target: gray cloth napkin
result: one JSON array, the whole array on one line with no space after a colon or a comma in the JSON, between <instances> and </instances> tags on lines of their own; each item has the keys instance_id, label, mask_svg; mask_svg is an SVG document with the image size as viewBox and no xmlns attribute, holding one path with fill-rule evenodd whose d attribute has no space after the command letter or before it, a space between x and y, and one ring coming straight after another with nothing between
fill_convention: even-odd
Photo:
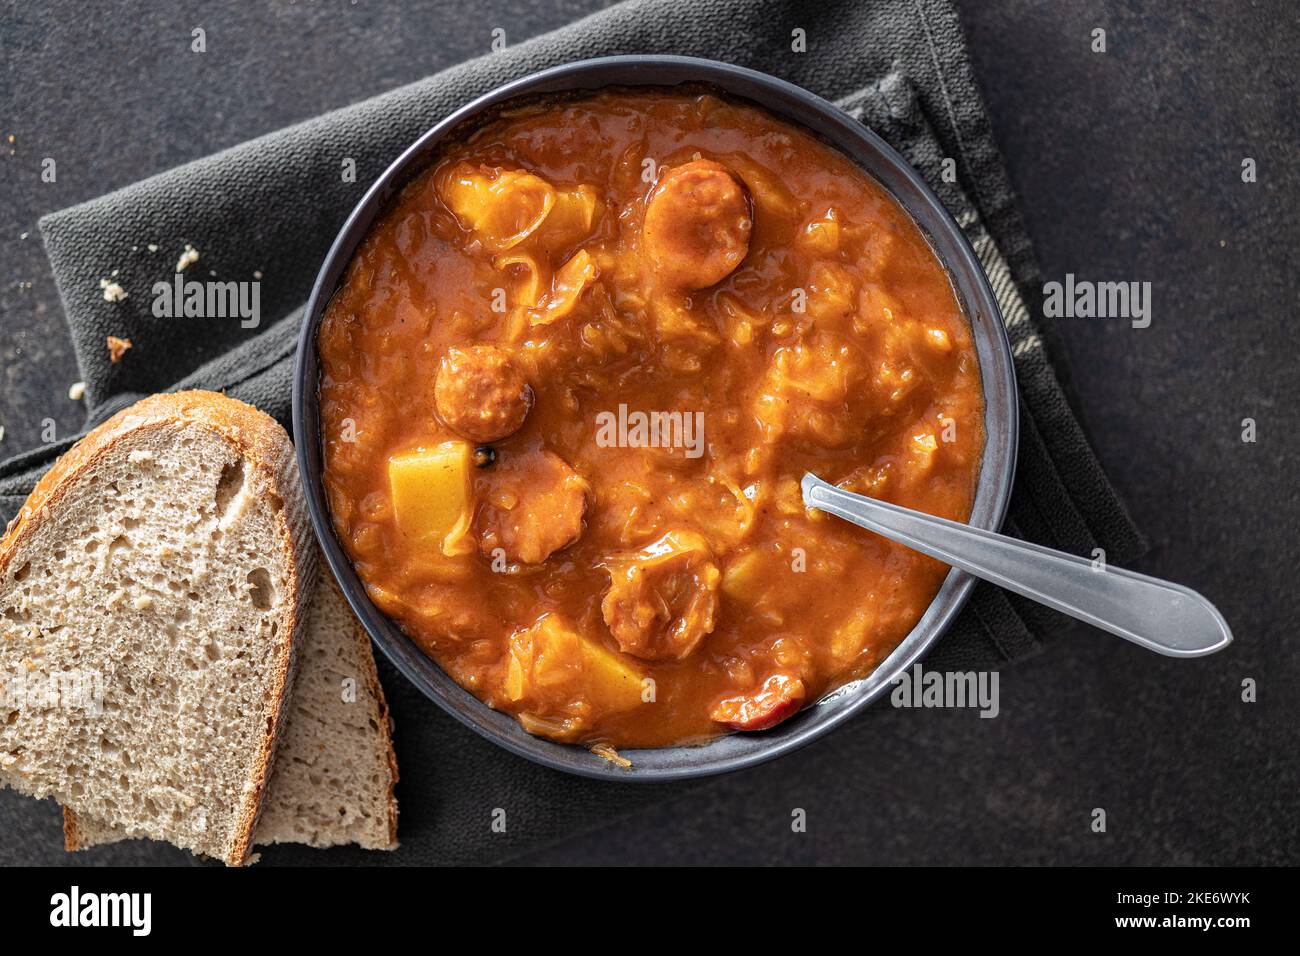
<instances>
[{"instance_id":1,"label":"gray cloth napkin","mask_svg":"<svg viewBox=\"0 0 1300 956\"><path fill-rule=\"evenodd\" d=\"M40 227L62 299L91 409L88 427L147 393L184 387L222 390L262 408L288 425L292 355L305 301L328 245L367 186L417 136L453 109L503 82L552 65L600 55L659 52L719 59L772 73L834 100L893 144L921 171L967 234L990 278L1011 335L1021 393L1022 430L1009 533L1084 555L1101 546L1112 563L1128 562L1146 547L1099 465L1077 416L1057 338L1041 317L1038 269L970 67L957 14L945 0L878 0L807 5L769 0L630 0L560 30L463 64L422 81L207 157L42 219ZM529 764L492 746L445 716L381 660L381 670L395 716L401 773L403 862L484 862L501 859L612 819L675 791L673 786L629 787L574 778ZM979 586L967 608L927 660L936 669L992 669L1034 653L1061 618L990 586ZM188 243L200 253L187 278L261 281L261 326L245 329L238 321L154 317L152 285L171 278L179 251ZM33 483L75 437L0 463L0 512L6 520L17 511ZM309 863L320 858L302 848L284 846L264 853L266 862ZM120 363L110 363L105 342L108 335L131 338L133 346ZM106 302L98 281L115 273L128 297ZM329 862L376 861L376 856L348 849L333 851ZM489 816L497 806L508 810L507 832L493 833ZM945 183L939 172L944 157L956 159L957 183ZM806 30L806 53L791 49L795 29ZM356 164L355 182L345 182L340 170L348 158ZM839 732L868 733L869 715ZM116 849L94 850L110 862Z\"/></svg>"}]
</instances>

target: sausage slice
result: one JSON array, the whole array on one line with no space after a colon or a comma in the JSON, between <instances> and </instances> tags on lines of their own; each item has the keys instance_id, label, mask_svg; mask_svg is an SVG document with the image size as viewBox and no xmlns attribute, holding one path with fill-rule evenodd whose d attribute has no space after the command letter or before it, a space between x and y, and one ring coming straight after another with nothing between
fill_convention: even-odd
<instances>
[{"instance_id":1,"label":"sausage slice","mask_svg":"<svg viewBox=\"0 0 1300 956\"><path fill-rule=\"evenodd\" d=\"M604 619L623 653L646 660L679 660L689 656L715 627L718 585L721 577L705 538L693 532L671 531L643 550L611 559L606 567L611 581L601 606Z\"/></svg>"},{"instance_id":2,"label":"sausage slice","mask_svg":"<svg viewBox=\"0 0 1300 956\"><path fill-rule=\"evenodd\" d=\"M504 439L521 427L532 405L533 395L524 373L507 352L493 345L476 345L463 348L450 347L440 364L435 383L434 395L437 412L447 426L470 440L486 443Z\"/></svg>"},{"instance_id":3,"label":"sausage slice","mask_svg":"<svg viewBox=\"0 0 1300 956\"><path fill-rule=\"evenodd\" d=\"M705 288L721 281L734 271L747 254L753 223L750 198L744 184L724 166L714 161L700 159L666 170L650 195L642 229L643 246L657 276L672 287L690 290Z\"/></svg>"},{"instance_id":4,"label":"sausage slice","mask_svg":"<svg viewBox=\"0 0 1300 956\"><path fill-rule=\"evenodd\" d=\"M488 489L478 516L480 552L491 559L499 547L511 563L539 564L555 552L573 543L581 535L589 488L588 483L563 459L549 451L537 451L509 457L504 463L494 466Z\"/></svg>"}]
</instances>

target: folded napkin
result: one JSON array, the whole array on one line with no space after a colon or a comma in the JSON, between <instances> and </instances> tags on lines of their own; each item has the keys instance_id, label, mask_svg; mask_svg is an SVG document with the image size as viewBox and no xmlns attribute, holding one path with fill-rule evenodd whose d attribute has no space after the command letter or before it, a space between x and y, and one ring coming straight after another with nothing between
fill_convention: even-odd
<instances>
[{"instance_id":1,"label":"folded napkin","mask_svg":"<svg viewBox=\"0 0 1300 956\"><path fill-rule=\"evenodd\" d=\"M598 55L666 52L719 59L778 75L832 100L883 136L919 169L966 232L988 275L1011 335L1021 394L1021 439L1008 533L1084 555L1099 547L1114 564L1140 556L1146 545L1105 476L1077 417L1056 338L1041 317L1038 269L967 58L958 16L945 0L848 0L808 7L773 0L630 0L570 26L464 64L422 81L196 161L41 220L40 227L59 289L91 410L88 427L147 393L184 387L221 390L256 405L288 425L292 358L305 300L328 246L369 183L421 133L461 104L502 83L545 67ZM501 859L633 810L673 790L673 786L632 787L575 778L531 765L485 742L447 717L380 661L397 726L404 862L483 862ZM935 669L994 669L1033 653L1060 617L983 584L927 661ZM153 316L153 283L170 280L186 244L199 254L185 275L196 280L260 280L260 322ZM0 463L0 512L6 520L16 512L35 480L75 438ZM309 862L317 857L301 848L276 847L264 855L266 862ZM133 347L117 364L110 361L105 339L130 338ZM488 823L495 808L507 810L506 832L494 832ZM106 297L99 281L112 276L127 297ZM945 157L956 161L956 183L939 175ZM330 862L375 857L343 849ZM806 31L806 52L794 50L794 30ZM355 183L340 175L346 159L355 163ZM840 733L866 732L864 717Z\"/></svg>"}]
</instances>

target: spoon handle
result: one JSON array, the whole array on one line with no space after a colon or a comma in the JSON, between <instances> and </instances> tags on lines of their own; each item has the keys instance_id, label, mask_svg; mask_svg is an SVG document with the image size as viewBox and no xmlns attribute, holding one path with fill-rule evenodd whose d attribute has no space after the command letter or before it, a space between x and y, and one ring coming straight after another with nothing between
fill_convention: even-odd
<instances>
[{"instance_id":1,"label":"spoon handle","mask_svg":"<svg viewBox=\"0 0 1300 956\"><path fill-rule=\"evenodd\" d=\"M1164 655L1189 658L1207 655L1228 646L1233 637L1222 615L1205 597L1185 587L1093 561L845 491L808 473L802 480L804 506L832 514L999 586Z\"/></svg>"}]
</instances>

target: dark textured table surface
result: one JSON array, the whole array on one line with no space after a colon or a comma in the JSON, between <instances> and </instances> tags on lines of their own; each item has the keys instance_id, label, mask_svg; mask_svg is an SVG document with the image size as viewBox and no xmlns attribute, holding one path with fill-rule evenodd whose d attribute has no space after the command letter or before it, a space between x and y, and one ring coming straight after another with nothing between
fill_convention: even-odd
<instances>
[{"instance_id":1,"label":"dark textured table surface","mask_svg":"<svg viewBox=\"0 0 1300 956\"><path fill-rule=\"evenodd\" d=\"M981 721L972 711L874 709L870 760L845 761L836 735L794 755L529 854L528 863L745 862L1239 864L1300 862L1300 706L1297 695L1300 600L1293 582L1300 514L1295 411L1300 371L1289 330L1297 312L1299 91L1300 15L1290 1L1227 4L965 0L960 5L978 75L1046 277L1151 282L1154 312L1146 330L1113 320L1061 320L1075 387L1101 459L1155 548L1139 569L1194 586L1218 603L1237 637L1226 653L1200 661L1171 661L1084 628L1063 634L1036 658L1001 675L1001 716ZM83 411L66 392L78 377L35 224L39 216L228 145L412 80L487 50L494 26L519 40L603 5L595 0L537 3L262 2L195 5L61 1L0 8L0 325L0 457L36 444L48 418L63 432L80 426ZM166 847L136 842L116 855L63 856L57 807L0 791L0 864L127 861L186 862L188 856ZM209 55L188 53L190 29L207 29ZM38 181L42 157L58 159L57 184ZM1089 50L1094 28L1107 30L1107 53ZM791 832L792 809L807 811L807 833ZM1242 183L1242 160L1255 159L1258 181ZM1107 832L1090 831L1096 807L1107 810ZM1257 682L1258 702L1241 701L1244 679ZM1241 441L1245 418L1256 420L1257 442Z\"/></svg>"}]
</instances>

